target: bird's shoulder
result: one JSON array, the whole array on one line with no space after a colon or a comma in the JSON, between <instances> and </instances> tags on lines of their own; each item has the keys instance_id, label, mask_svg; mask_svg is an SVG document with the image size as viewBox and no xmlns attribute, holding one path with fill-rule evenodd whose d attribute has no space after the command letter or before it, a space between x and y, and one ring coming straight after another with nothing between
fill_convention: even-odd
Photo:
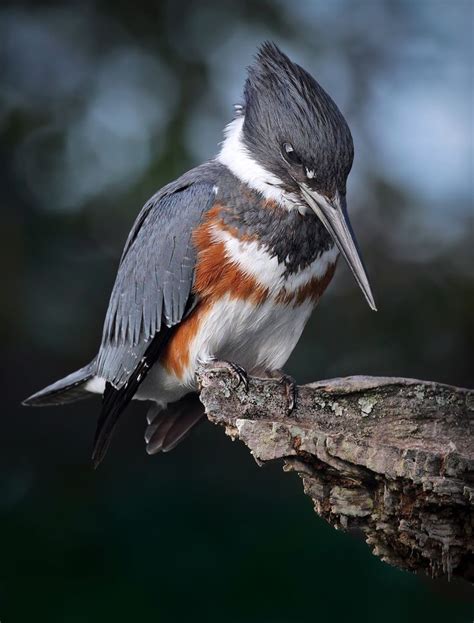
<instances>
[{"instance_id":1,"label":"bird's shoulder","mask_svg":"<svg viewBox=\"0 0 474 623\"><path fill-rule=\"evenodd\" d=\"M223 165L215 161L209 161L186 172L176 179L159 189L144 205L137 217L131 229L123 250L122 259L126 256L136 238L137 234L146 226L160 224L179 219L186 218L187 214L196 211L201 211L202 201L210 198L222 172Z\"/></svg>"}]
</instances>

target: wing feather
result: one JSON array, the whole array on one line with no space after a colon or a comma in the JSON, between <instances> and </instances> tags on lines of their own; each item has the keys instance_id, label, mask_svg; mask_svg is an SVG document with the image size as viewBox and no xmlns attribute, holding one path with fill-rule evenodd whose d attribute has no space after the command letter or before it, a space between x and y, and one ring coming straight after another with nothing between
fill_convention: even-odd
<instances>
[{"instance_id":1,"label":"wing feather","mask_svg":"<svg viewBox=\"0 0 474 623\"><path fill-rule=\"evenodd\" d=\"M98 421L94 443L93 460L97 467L109 446L111 436L119 417L134 395L171 335L172 327L190 312L196 302L192 294L196 256L192 238L193 232L214 202L214 183L212 165L205 165L191 172L159 193L146 204L136 221L124 248L105 321L102 341L97 360L97 376L104 378L106 382L101 414Z\"/></svg>"},{"instance_id":2,"label":"wing feather","mask_svg":"<svg viewBox=\"0 0 474 623\"><path fill-rule=\"evenodd\" d=\"M164 326L171 327L180 322L189 302L193 281L196 256L192 241L192 232L201 220L203 215L212 205L214 197L212 181L198 179L169 193L153 198L145 205L126 243L111 296L104 326L103 336L97 363L97 375L107 380L114 388L119 389L127 382L146 350L151 340Z\"/></svg>"}]
</instances>

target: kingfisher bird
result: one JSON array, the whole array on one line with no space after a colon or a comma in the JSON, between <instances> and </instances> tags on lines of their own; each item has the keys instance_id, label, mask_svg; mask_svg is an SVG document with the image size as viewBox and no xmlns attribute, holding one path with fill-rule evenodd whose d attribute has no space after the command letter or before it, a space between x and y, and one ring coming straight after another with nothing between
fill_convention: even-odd
<instances>
[{"instance_id":1,"label":"kingfisher bird","mask_svg":"<svg viewBox=\"0 0 474 623\"><path fill-rule=\"evenodd\" d=\"M346 184L355 154L350 130L337 105L310 74L287 57L273 42L264 42L247 72L242 104L235 107L234 119L227 125L219 154L213 159L189 171L159 190L143 207L130 232L121 257L106 316L99 351L91 363L29 397L23 404L37 406L63 404L100 393L103 397L93 448L93 462L97 466L104 456L119 417L132 399L151 401L145 438L148 454L171 450L204 415L197 396L196 370L210 361L228 368L239 382L246 383L247 373L281 379L287 390L289 412L294 408L297 395L294 381L281 371L299 339L311 313L334 275L339 253L344 257L372 310L377 309L346 207Z\"/></svg>"}]
</instances>

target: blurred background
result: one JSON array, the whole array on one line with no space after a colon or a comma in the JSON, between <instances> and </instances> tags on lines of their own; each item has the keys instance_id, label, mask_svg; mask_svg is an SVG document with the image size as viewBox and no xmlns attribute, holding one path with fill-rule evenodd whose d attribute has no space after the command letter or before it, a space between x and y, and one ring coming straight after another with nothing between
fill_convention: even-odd
<instances>
[{"instance_id":1,"label":"blurred background","mask_svg":"<svg viewBox=\"0 0 474 623\"><path fill-rule=\"evenodd\" d=\"M245 448L206 423L171 454L147 458L143 448L144 405L128 409L104 464L94 473L89 458L99 403L95 400L57 409L29 410L17 406L25 396L88 362L97 350L106 308L124 238L142 205L157 189L192 166L216 154L223 129L240 97L247 66L261 41L271 39L315 76L339 104L353 131L357 154L348 189L349 208L364 254L380 312L372 314L343 262L286 368L300 382L354 373L411 376L473 387L474 310L473 135L473 3L469 0L260 0L220 1L99 0L54 4L37 1L0 4L0 183L2 187L0 265L2 291L0 308L2 409L0 440L0 620L72 623L131 620L284 623L307 621L473 621L474 596L462 586L439 584L393 569L373 557L362 541L334 531L315 515L296 475L283 475L280 465L258 468Z\"/></svg>"}]
</instances>

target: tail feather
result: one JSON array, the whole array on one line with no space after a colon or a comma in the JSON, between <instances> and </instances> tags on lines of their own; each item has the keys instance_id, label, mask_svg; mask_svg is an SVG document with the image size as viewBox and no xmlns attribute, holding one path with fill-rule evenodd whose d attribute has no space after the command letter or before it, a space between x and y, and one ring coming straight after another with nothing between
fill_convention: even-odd
<instances>
[{"instance_id":1,"label":"tail feather","mask_svg":"<svg viewBox=\"0 0 474 623\"><path fill-rule=\"evenodd\" d=\"M164 411L158 411L152 407L147 417L148 425L145 434L146 449L147 453L151 455L160 452L167 452L173 449L178 443L184 439L191 430L204 416L204 408L197 394L192 393L185 396L178 401L169 405Z\"/></svg>"},{"instance_id":2,"label":"tail feather","mask_svg":"<svg viewBox=\"0 0 474 623\"><path fill-rule=\"evenodd\" d=\"M41 390L35 393L21 403L26 406L53 406L60 405L84 399L94 395L85 388L86 383L94 377L95 369L95 361L91 363Z\"/></svg>"},{"instance_id":3,"label":"tail feather","mask_svg":"<svg viewBox=\"0 0 474 623\"><path fill-rule=\"evenodd\" d=\"M171 333L171 328L165 327L153 338L144 355L124 385L116 389L110 382L106 383L103 396L102 409L98 419L93 447L92 459L95 469L101 463L106 453L119 418L134 396L139 386L143 382L152 366L157 359L162 348L166 345Z\"/></svg>"}]
</instances>

